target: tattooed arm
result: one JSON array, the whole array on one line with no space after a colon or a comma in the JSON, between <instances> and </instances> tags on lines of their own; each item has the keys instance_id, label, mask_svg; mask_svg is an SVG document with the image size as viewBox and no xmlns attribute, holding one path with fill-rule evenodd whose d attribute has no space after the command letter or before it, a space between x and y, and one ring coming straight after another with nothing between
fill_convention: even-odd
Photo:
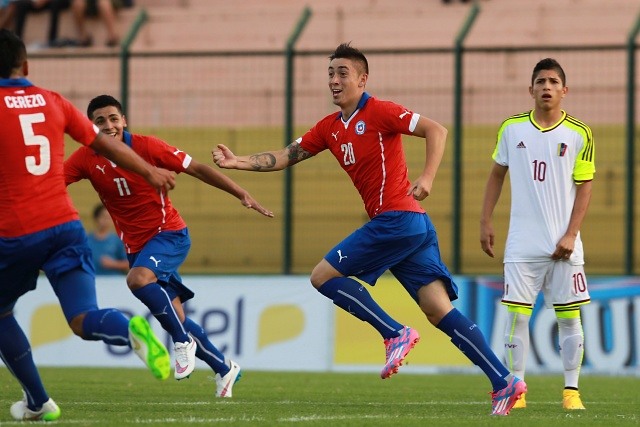
<instances>
[{"instance_id":1,"label":"tattooed arm","mask_svg":"<svg viewBox=\"0 0 640 427\"><path fill-rule=\"evenodd\" d=\"M219 144L216 149L212 151L213 159L214 163L221 168L268 172L281 170L312 157L310 153L301 148L297 142L293 142L283 149L278 151L270 151L244 156L237 156L228 148L224 144Z\"/></svg>"}]
</instances>

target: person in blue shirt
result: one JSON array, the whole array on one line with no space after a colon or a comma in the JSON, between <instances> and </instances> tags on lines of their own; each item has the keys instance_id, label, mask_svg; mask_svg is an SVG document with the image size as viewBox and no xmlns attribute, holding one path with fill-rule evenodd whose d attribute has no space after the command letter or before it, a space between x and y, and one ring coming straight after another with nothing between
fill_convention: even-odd
<instances>
[{"instance_id":1,"label":"person in blue shirt","mask_svg":"<svg viewBox=\"0 0 640 427\"><path fill-rule=\"evenodd\" d=\"M121 240L113 230L111 217L102 203L98 203L93 210L94 231L88 234L88 242L92 252L92 257L96 273L96 275L113 275L126 274L129 269L129 265L124 245Z\"/></svg>"}]
</instances>

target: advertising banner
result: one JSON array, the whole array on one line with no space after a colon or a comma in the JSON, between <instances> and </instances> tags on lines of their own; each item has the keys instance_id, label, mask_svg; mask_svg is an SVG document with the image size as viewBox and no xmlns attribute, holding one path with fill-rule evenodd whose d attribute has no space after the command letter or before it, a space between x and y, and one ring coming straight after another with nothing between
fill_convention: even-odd
<instances>
[{"instance_id":1,"label":"advertising banner","mask_svg":"<svg viewBox=\"0 0 640 427\"><path fill-rule=\"evenodd\" d=\"M581 307L585 349L582 369L586 371L606 374L629 373L640 373L640 277L589 277L588 287L592 303ZM528 372L541 372L562 371L562 363L559 352L558 337L555 310L546 308L541 294L535 306L530 323L530 351L526 366ZM476 279L477 287L466 295L475 301L473 308L476 322L490 341L492 347L497 354L503 354L506 307L499 303L502 293L502 278L481 277Z\"/></svg>"},{"instance_id":2,"label":"advertising banner","mask_svg":"<svg viewBox=\"0 0 640 427\"><path fill-rule=\"evenodd\" d=\"M450 341L449 337L430 324L424 314L398 281L392 275L385 275L378 280L375 286L364 285L379 305L394 319L417 330L422 339L411 352L405 362L402 372L435 372L448 368L470 368L474 366ZM336 309L335 347L334 364L337 370L352 371L356 370L379 371L385 363L385 347L382 338L378 332L368 324L360 321L342 310ZM454 304L462 311L467 313L469 300L459 299ZM459 286L466 287L467 278L457 276L455 280Z\"/></svg>"},{"instance_id":3,"label":"advertising banner","mask_svg":"<svg viewBox=\"0 0 640 427\"><path fill-rule=\"evenodd\" d=\"M594 277L589 280L589 289L592 302L581 308L585 339L584 371L605 374L640 374L640 277ZM397 321L415 328L421 334L421 340L407 358L403 372L428 372L459 371L480 372L449 340L447 336L429 323L417 305L392 276L383 276L374 287L365 285L377 302ZM455 276L454 279L459 288L459 299L453 302L455 306L479 326L494 351L500 358L504 358L504 336L506 309L500 302L503 286L502 277L485 277ZM385 350L381 336L370 325L358 321L342 310L336 310L336 319L334 368L347 371L360 370L372 371L381 369L385 359ZM531 346L527 366L527 373L563 371L559 352L557 327L554 309L545 309L541 295L536 304L530 323Z\"/></svg>"},{"instance_id":4,"label":"advertising banner","mask_svg":"<svg viewBox=\"0 0 640 427\"><path fill-rule=\"evenodd\" d=\"M385 348L382 339L375 329L335 306L312 287L307 276L186 276L183 281L197 296L185 304L186 314L203 327L211 340L225 355L237 361L244 369L304 371L380 371L385 361ZM581 309L585 336L584 371L609 374L640 374L640 278L624 277L590 277L589 286L592 302ZM15 315L31 342L35 361L41 366L101 366L142 367L142 362L126 347L108 346L99 342L84 341L72 334L62 314L55 296L46 278L41 277L36 290L23 296L15 307ZM417 305L392 276L383 276L374 287L365 286L380 305L399 322L415 328L421 334L421 341L407 358L403 372L478 371L476 367L452 344L447 336L429 323ZM503 358L503 336L506 308L500 304L502 278L457 276L455 280L460 289L460 298L453 304L478 325L496 353ZM527 372L553 372L563 370L558 348L554 310L545 308L541 298L536 305L531 321L531 344ZM142 315L147 317L155 331L171 352L173 346L169 337L140 301L133 296L126 286L124 277L98 277L97 286L100 307L116 307L128 315ZM198 368L207 368L202 361L198 361Z\"/></svg>"},{"instance_id":5,"label":"advertising banner","mask_svg":"<svg viewBox=\"0 0 640 427\"><path fill-rule=\"evenodd\" d=\"M323 371L329 370L333 348L327 344L332 342L333 326L331 319L333 308L332 302L318 295L306 277L273 276L249 277L190 276L183 278L186 285L197 295L185 304L186 315L203 326L213 344L244 368L260 370L290 370ZM46 277L40 277L36 290L25 295L18 301L14 311L18 321L31 341L35 362L41 366L101 366L142 367L142 363L128 347L108 346L100 342L84 341L73 335L64 318L55 295ZM101 308L115 307L129 315L142 315L148 318L154 330L172 352L173 345L169 337L140 301L132 295L126 285L124 277L103 276L97 279L98 299ZM209 368L198 360L198 368Z\"/></svg>"}]
</instances>

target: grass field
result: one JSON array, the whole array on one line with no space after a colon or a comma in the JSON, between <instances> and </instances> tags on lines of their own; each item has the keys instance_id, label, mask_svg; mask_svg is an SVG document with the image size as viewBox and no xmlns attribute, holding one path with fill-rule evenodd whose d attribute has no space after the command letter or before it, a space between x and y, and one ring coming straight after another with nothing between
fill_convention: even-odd
<instances>
[{"instance_id":1,"label":"grass field","mask_svg":"<svg viewBox=\"0 0 640 427\"><path fill-rule=\"evenodd\" d=\"M215 387L205 371L196 371L190 379L178 382L171 379L164 382L157 381L143 369L42 368L42 374L48 391L62 409L62 418L55 425L92 426L157 425L300 426L483 426L496 425L541 426L568 425L576 426L609 425L640 425L640 380L636 378L585 376L581 379L581 391L587 411L564 412L560 400L562 385L561 375L529 377L528 409L515 410L507 417L491 417L488 381L481 375L398 375L383 381L374 373L282 373L246 371L234 389L234 396L230 399L214 398ZM21 396L19 386L4 367L0 372L0 426L23 425L10 419L9 406Z\"/></svg>"}]
</instances>

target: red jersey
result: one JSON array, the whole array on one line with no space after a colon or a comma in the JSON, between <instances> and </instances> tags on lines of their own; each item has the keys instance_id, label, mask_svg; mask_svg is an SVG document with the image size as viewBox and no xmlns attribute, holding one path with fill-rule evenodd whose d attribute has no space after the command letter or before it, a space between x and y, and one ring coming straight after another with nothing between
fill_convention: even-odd
<instances>
[{"instance_id":1,"label":"red jersey","mask_svg":"<svg viewBox=\"0 0 640 427\"><path fill-rule=\"evenodd\" d=\"M401 138L402 134L411 135L420 116L395 103L379 100L364 93L354 113L345 121L340 112L329 115L320 121L297 141L303 149L314 155L328 148L349 176L360 195L370 218L387 211L402 211L425 212L412 195L406 195L412 183L408 180L408 172Z\"/></svg>"},{"instance_id":2,"label":"red jersey","mask_svg":"<svg viewBox=\"0 0 640 427\"><path fill-rule=\"evenodd\" d=\"M83 145L89 145L95 140L98 130L86 117L67 100L57 93L35 86L26 79L0 79L0 146L2 150L2 166L0 170L0 237L11 238L33 233L79 218L66 189L63 172L64 150L64 138L65 132Z\"/></svg>"},{"instance_id":3,"label":"red jersey","mask_svg":"<svg viewBox=\"0 0 640 427\"><path fill-rule=\"evenodd\" d=\"M89 180L113 219L118 234L124 243L128 253L138 253L152 237L165 230L179 230L186 227L184 220L173 206L166 192L157 190L139 175L119 167L90 148L82 147L72 154L64 163L66 185L84 179ZM157 138L124 132L124 142L128 145L149 164L179 173L184 171L189 165L192 159L189 155Z\"/></svg>"}]
</instances>

